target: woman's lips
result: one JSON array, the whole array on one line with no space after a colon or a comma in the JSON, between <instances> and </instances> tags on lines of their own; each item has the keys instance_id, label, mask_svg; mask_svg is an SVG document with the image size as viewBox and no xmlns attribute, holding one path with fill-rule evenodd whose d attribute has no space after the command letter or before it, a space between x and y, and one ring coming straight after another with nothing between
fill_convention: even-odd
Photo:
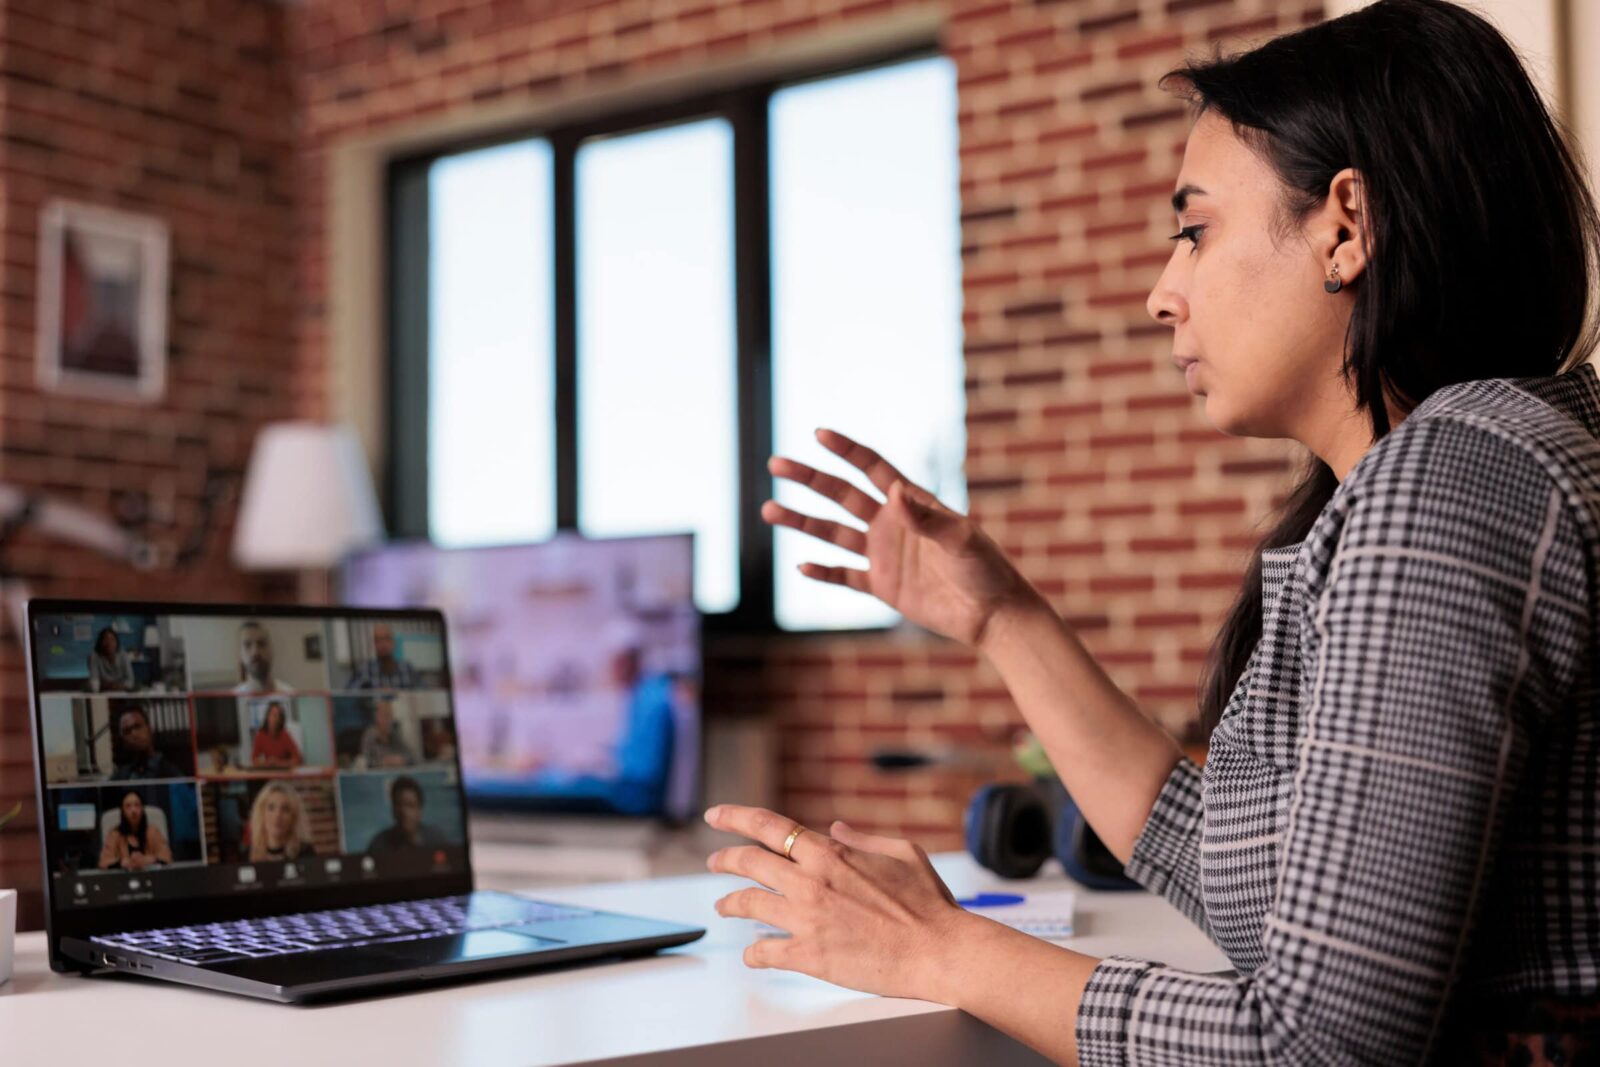
<instances>
[{"instance_id":1,"label":"woman's lips","mask_svg":"<svg viewBox=\"0 0 1600 1067\"><path fill-rule=\"evenodd\" d=\"M1198 363L1198 357L1180 356L1174 356L1174 362L1183 372L1188 387L1193 391Z\"/></svg>"}]
</instances>

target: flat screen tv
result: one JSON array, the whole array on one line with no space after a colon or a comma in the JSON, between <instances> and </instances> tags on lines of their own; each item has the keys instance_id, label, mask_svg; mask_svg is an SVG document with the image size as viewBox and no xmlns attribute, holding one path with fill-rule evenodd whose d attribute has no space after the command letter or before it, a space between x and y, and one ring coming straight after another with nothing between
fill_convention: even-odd
<instances>
[{"instance_id":1,"label":"flat screen tv","mask_svg":"<svg viewBox=\"0 0 1600 1067\"><path fill-rule=\"evenodd\" d=\"M606 539L564 533L538 544L446 549L425 542L392 544L350 556L342 571L343 602L358 607L438 607L446 618L451 649L457 736L445 742L458 746L468 804L477 809L606 814L683 821L700 805L701 656L700 619L693 600L693 538L690 534Z\"/></svg>"}]
</instances>

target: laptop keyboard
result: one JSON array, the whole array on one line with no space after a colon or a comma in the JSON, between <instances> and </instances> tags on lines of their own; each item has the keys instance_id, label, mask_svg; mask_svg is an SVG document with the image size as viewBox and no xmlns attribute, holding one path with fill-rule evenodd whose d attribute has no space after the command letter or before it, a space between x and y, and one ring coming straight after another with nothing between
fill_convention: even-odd
<instances>
[{"instance_id":1,"label":"laptop keyboard","mask_svg":"<svg viewBox=\"0 0 1600 1067\"><path fill-rule=\"evenodd\" d=\"M92 938L95 945L131 950L182 963L197 964L292 954L435 937L593 915L592 911L528 901L502 894L488 895L467 895L169 928Z\"/></svg>"}]
</instances>

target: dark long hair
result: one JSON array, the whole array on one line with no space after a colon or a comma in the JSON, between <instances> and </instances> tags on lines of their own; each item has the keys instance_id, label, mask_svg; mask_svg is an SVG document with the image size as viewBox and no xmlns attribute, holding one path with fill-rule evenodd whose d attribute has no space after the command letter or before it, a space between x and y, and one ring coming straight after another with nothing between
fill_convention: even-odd
<instances>
[{"instance_id":1,"label":"dark long hair","mask_svg":"<svg viewBox=\"0 0 1600 1067\"><path fill-rule=\"evenodd\" d=\"M1589 297L1600 260L1600 223L1582 169L1511 46L1491 24L1465 8L1439 0L1383 0L1346 15L1272 40L1249 52L1191 62L1163 77L1200 113L1215 111L1273 167L1285 186L1281 217L1288 231L1324 200L1333 176L1348 166L1360 173L1368 227L1368 267L1355 282L1344 364L1358 407L1368 413L1375 442L1391 430L1385 397L1404 415L1441 386L1476 379L1554 375L1582 363L1600 335ZM1200 721L1207 734L1215 726L1262 632L1260 551L1303 541L1339 484L1330 467L1313 456L1259 544L1242 588L1210 650L1200 686Z\"/></svg>"},{"instance_id":2,"label":"dark long hair","mask_svg":"<svg viewBox=\"0 0 1600 1067\"><path fill-rule=\"evenodd\" d=\"M148 808L143 794L136 790L128 790L123 793L119 806L130 794L139 797L141 808L140 823L136 833L124 811L121 815L117 829L132 850L145 851L150 823Z\"/></svg>"}]
</instances>

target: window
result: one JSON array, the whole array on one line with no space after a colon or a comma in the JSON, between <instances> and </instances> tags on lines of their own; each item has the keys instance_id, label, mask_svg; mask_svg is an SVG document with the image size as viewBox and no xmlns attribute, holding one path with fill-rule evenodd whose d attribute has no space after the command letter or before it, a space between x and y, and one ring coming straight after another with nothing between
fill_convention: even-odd
<instances>
[{"instance_id":1,"label":"window","mask_svg":"<svg viewBox=\"0 0 1600 1067\"><path fill-rule=\"evenodd\" d=\"M442 159L430 171L430 226L427 456L430 474L429 533L440 544L457 545L546 540L554 531L554 379L550 217L547 209L552 176L548 143L530 141Z\"/></svg>"},{"instance_id":2,"label":"window","mask_svg":"<svg viewBox=\"0 0 1600 1067\"><path fill-rule=\"evenodd\" d=\"M956 112L953 66L925 54L798 81L763 85L393 164L389 198L391 375L388 503L392 531L454 545L539 540L568 527L596 537L691 529L696 535L696 597L702 610L732 628L845 629L887 625L895 616L871 599L802 578L794 567L801 560L861 560L759 520L759 505L770 496L826 515L825 502L791 486L775 487L764 465L774 450L843 474L847 468L816 445L811 430L825 424L871 444L952 505L964 506Z\"/></svg>"},{"instance_id":3,"label":"window","mask_svg":"<svg viewBox=\"0 0 1600 1067\"><path fill-rule=\"evenodd\" d=\"M773 435L776 452L808 460L825 454L813 441L814 428L825 425L870 445L949 505L964 509L964 373L960 319L959 216L954 80L945 60L933 59L793 86L773 93L770 112L773 345ZM860 566L859 557L785 528L776 535L775 619L785 630L880 626L894 621L894 613L872 598L806 578L795 570L804 561ZM859 524L849 513L785 481L777 486L779 502L839 521Z\"/></svg>"},{"instance_id":4,"label":"window","mask_svg":"<svg viewBox=\"0 0 1600 1067\"><path fill-rule=\"evenodd\" d=\"M578 528L587 535L606 536L684 529L695 532L696 601L702 612L730 612L739 601L737 441L731 128L720 117L584 143L576 158L578 345Z\"/></svg>"}]
</instances>

